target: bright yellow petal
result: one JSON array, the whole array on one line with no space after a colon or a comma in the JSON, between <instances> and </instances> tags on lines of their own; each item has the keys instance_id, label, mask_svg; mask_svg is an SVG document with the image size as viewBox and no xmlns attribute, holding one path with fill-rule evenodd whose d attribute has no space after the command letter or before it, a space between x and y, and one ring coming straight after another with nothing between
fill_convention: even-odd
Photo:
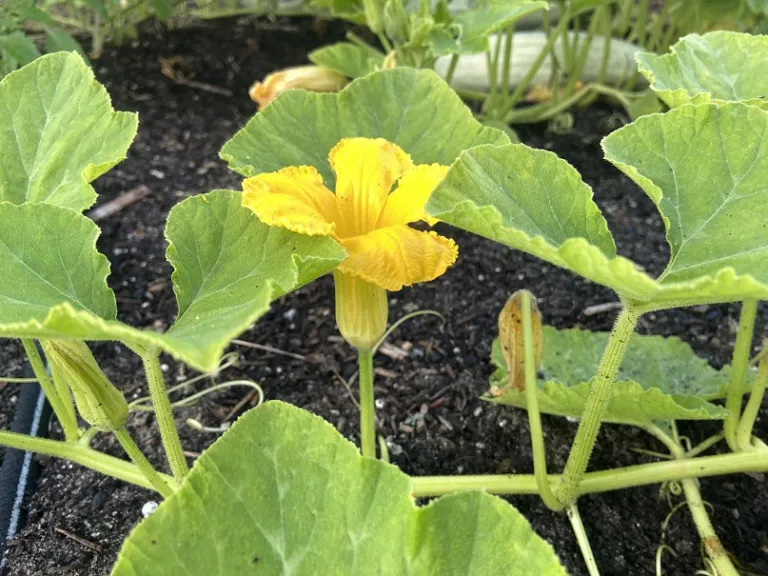
<instances>
[{"instance_id":1,"label":"bright yellow petal","mask_svg":"<svg viewBox=\"0 0 768 576\"><path fill-rule=\"evenodd\" d=\"M416 166L404 174L400 180L397 189L389 195L378 221L377 227L384 227L415 222L421 220L434 224L436 220L426 215L424 208L431 194L447 173L448 167L437 164Z\"/></svg>"},{"instance_id":2,"label":"bright yellow petal","mask_svg":"<svg viewBox=\"0 0 768 576\"><path fill-rule=\"evenodd\" d=\"M372 231L375 227L387 197L394 184L413 164L410 157L396 145L383 139L349 138L340 141L330 152L329 161L337 177L336 198L341 219L336 233L340 237L360 236Z\"/></svg>"},{"instance_id":3,"label":"bright yellow petal","mask_svg":"<svg viewBox=\"0 0 768 576\"><path fill-rule=\"evenodd\" d=\"M376 230L365 235L340 240L348 256L337 269L342 272L357 277L391 291L399 290L404 286L432 280L443 274L456 260L458 253L458 248L452 240L439 236L434 232L424 232L413 229L405 225L400 225Z\"/></svg>"},{"instance_id":4,"label":"bright yellow petal","mask_svg":"<svg viewBox=\"0 0 768 576\"><path fill-rule=\"evenodd\" d=\"M288 167L277 172L261 174L247 179L243 182L243 205L253 211L264 223L285 228L299 233L311 235L333 235L338 214L334 194L323 185L321 176L314 167Z\"/></svg>"}]
</instances>

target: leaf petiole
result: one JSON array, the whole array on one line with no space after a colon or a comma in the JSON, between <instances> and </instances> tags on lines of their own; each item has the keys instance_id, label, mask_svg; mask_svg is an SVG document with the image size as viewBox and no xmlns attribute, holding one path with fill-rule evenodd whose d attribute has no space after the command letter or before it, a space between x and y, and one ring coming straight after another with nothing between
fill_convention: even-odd
<instances>
[{"instance_id":1,"label":"leaf petiole","mask_svg":"<svg viewBox=\"0 0 768 576\"><path fill-rule=\"evenodd\" d=\"M163 444L170 467L176 480L180 483L188 473L189 469L180 441L177 429L175 425L171 404L160 366L158 352L154 349L139 351L144 366L145 374L156 416Z\"/></svg>"},{"instance_id":2,"label":"leaf petiole","mask_svg":"<svg viewBox=\"0 0 768 576\"><path fill-rule=\"evenodd\" d=\"M741 405L746 373L749 361L758 303L757 299L747 299L743 301L733 356L731 377L728 386L725 406L728 412L724 422L724 432L726 440L731 450L738 451L739 447L737 440L737 430L741 416Z\"/></svg>"},{"instance_id":3,"label":"leaf petiole","mask_svg":"<svg viewBox=\"0 0 768 576\"><path fill-rule=\"evenodd\" d=\"M565 504L572 502L578 494L578 487L583 477L600 428L602 417L611 398L614 381L639 317L631 303L625 307L619 316L607 344L596 375L592 381L584 412L565 469L562 483L557 492L558 499Z\"/></svg>"}]
</instances>

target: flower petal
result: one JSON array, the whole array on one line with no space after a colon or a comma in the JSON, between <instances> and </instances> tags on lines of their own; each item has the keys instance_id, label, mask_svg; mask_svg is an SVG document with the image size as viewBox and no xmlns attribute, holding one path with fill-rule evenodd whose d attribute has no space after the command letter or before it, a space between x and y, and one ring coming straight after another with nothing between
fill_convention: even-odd
<instances>
[{"instance_id":1,"label":"flower petal","mask_svg":"<svg viewBox=\"0 0 768 576\"><path fill-rule=\"evenodd\" d=\"M335 92L343 88L349 82L347 78L332 70L318 66L301 66L283 69L268 75L263 82L257 82L250 87L249 92L250 98L259 104L259 110L263 109L273 100L286 90L299 88L317 92Z\"/></svg>"},{"instance_id":2,"label":"flower petal","mask_svg":"<svg viewBox=\"0 0 768 576\"><path fill-rule=\"evenodd\" d=\"M339 240L349 256L337 267L339 271L357 277L391 291L399 290L404 286L432 280L443 274L456 260L459 250L454 242L433 232L418 231L405 225L399 225L378 229L365 235Z\"/></svg>"},{"instance_id":3,"label":"flower petal","mask_svg":"<svg viewBox=\"0 0 768 576\"><path fill-rule=\"evenodd\" d=\"M416 166L404 174L400 180L397 189L389 195L377 223L377 227L384 227L415 222L421 220L434 224L436 220L426 215L424 208L431 194L444 177L449 168L438 164Z\"/></svg>"},{"instance_id":4,"label":"flower petal","mask_svg":"<svg viewBox=\"0 0 768 576\"><path fill-rule=\"evenodd\" d=\"M340 238L358 236L371 232L375 227L387 197L393 185L413 164L410 157L396 145L383 139L351 138L341 140L330 152L329 161L337 177L336 197L341 219L336 233Z\"/></svg>"},{"instance_id":5,"label":"flower petal","mask_svg":"<svg viewBox=\"0 0 768 576\"><path fill-rule=\"evenodd\" d=\"M247 179L243 182L243 205L256 213L260 220L269 225L282 227L300 233L310 235L330 235L334 233L335 223L338 215L335 196L322 184L322 177L314 167L301 166L285 168L277 172L261 174Z\"/></svg>"}]
</instances>

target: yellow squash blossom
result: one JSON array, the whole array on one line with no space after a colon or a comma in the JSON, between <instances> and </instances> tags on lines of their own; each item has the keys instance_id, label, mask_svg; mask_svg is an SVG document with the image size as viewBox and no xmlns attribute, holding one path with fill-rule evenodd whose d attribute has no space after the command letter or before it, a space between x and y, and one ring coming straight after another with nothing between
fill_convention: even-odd
<instances>
[{"instance_id":1,"label":"yellow squash blossom","mask_svg":"<svg viewBox=\"0 0 768 576\"><path fill-rule=\"evenodd\" d=\"M429 196L445 175L448 168L440 165L414 165L409 155L394 144L383 139L349 138L340 141L330 152L329 160L337 180L335 194L326 188L318 171L312 166L289 167L276 172L262 174L245 180L243 205L254 211L262 222L304 234L330 236L341 244L349 256L334 271L337 323L346 340L360 349L370 349L387 328L387 293L415 283L429 281L443 274L456 261L458 250L454 242L435 233L415 230L407 225L422 220L433 223L424 210Z\"/></svg>"},{"instance_id":2,"label":"yellow squash blossom","mask_svg":"<svg viewBox=\"0 0 768 576\"><path fill-rule=\"evenodd\" d=\"M265 107L280 94L289 89L303 89L316 92L336 92L346 86L350 82L347 78L332 70L318 66L310 65L283 69L268 75L263 82L256 82L249 88L249 95L251 99L259 104L259 111Z\"/></svg>"}]
</instances>

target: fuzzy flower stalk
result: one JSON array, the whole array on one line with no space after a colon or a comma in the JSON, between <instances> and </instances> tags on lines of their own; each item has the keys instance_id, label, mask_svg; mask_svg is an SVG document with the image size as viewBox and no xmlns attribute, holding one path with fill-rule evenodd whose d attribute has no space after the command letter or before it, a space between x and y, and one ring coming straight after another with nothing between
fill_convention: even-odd
<instances>
[{"instance_id":1,"label":"fuzzy flower stalk","mask_svg":"<svg viewBox=\"0 0 768 576\"><path fill-rule=\"evenodd\" d=\"M364 456L375 456L375 429L373 395L372 349L385 332L388 314L387 291L396 291L413 284L432 280L443 274L457 259L458 249L454 242L431 231L418 231L408 225L420 221L435 223L424 211L427 200L449 168L439 165L414 165L410 156L396 145L383 139L349 138L340 141L329 153L329 163L336 176L335 193L326 188L316 168L307 166L291 167L249 178L244 181L243 205L251 209L264 223L285 228L301 234L331 236L347 251L347 257L334 271L337 323L343 337L360 352L361 443Z\"/></svg>"}]
</instances>

